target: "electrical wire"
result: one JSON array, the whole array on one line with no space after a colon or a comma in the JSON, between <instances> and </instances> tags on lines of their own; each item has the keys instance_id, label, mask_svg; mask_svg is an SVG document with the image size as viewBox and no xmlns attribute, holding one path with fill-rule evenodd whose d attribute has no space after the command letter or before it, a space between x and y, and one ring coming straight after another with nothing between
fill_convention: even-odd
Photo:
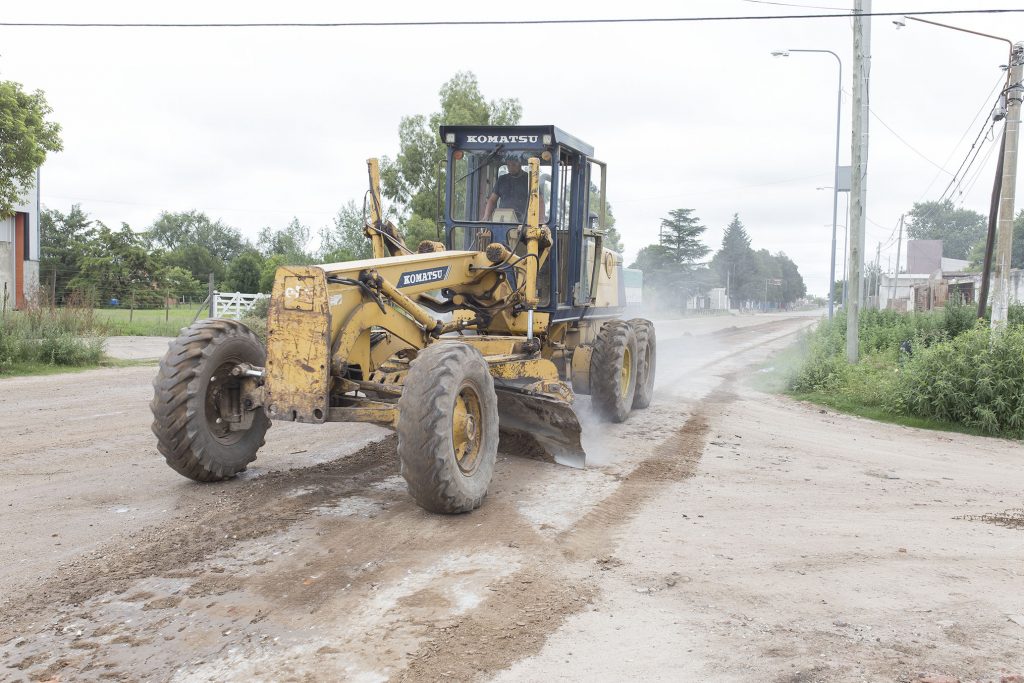
<instances>
[{"instance_id":1,"label":"electrical wire","mask_svg":"<svg viewBox=\"0 0 1024 683\"><path fill-rule=\"evenodd\" d=\"M986 142L990 142L995 139L992 134L994 131L995 123L993 122L990 126L987 134L975 151L973 156L964 170L960 180L946 198L953 201L954 195L963 196L963 186L972 167L977 160ZM989 145L989 152L995 146ZM979 170L983 167L983 163L979 166Z\"/></svg>"},{"instance_id":2,"label":"electrical wire","mask_svg":"<svg viewBox=\"0 0 1024 683\"><path fill-rule=\"evenodd\" d=\"M989 8L985 9L913 11L849 13L760 15L596 18L491 20L382 21L317 22L145 22L0 22L0 26L7 27L61 28L342 28L508 26L621 24L687 23L816 19L863 17L959 15L1002 14L1023 13L1024 9Z\"/></svg>"},{"instance_id":3,"label":"electrical wire","mask_svg":"<svg viewBox=\"0 0 1024 683\"><path fill-rule=\"evenodd\" d=\"M960 192L960 202L962 207L965 202L968 195L972 192L975 185L984 170L987 163L992 154L998 145L994 144L991 144L973 176L966 187Z\"/></svg>"},{"instance_id":4,"label":"electrical wire","mask_svg":"<svg viewBox=\"0 0 1024 683\"><path fill-rule=\"evenodd\" d=\"M957 179L963 169L966 174L965 165L969 168L969 162L972 158L971 154L976 148L986 132L986 127L994 127L994 122L989 122L990 117L986 117L976 137L955 174L941 194L939 200L940 204L947 196L957 183ZM989 113L994 112L996 106L995 103ZM977 158L977 153L975 153L973 158Z\"/></svg>"},{"instance_id":5,"label":"electrical wire","mask_svg":"<svg viewBox=\"0 0 1024 683\"><path fill-rule=\"evenodd\" d=\"M906 140L882 119L877 114L870 106L868 109L871 115L885 128L909 149L926 161L948 175L952 175L944 167L933 161L917 149Z\"/></svg>"},{"instance_id":6,"label":"electrical wire","mask_svg":"<svg viewBox=\"0 0 1024 683\"><path fill-rule=\"evenodd\" d=\"M989 105L992 100L992 98L1004 83L1005 79L1004 74L999 74L994 85L984 100L980 108L971 120L943 163L943 167L949 164L957 150L977 123L978 119ZM920 202L928 193L942 173L937 173L932 179L917 201Z\"/></svg>"},{"instance_id":7,"label":"electrical wire","mask_svg":"<svg viewBox=\"0 0 1024 683\"><path fill-rule=\"evenodd\" d=\"M776 6L793 7L809 9L817 9L839 11L844 9L840 7L811 5L779 2L777 2L770 0L742 0L742 1L754 4L759 4Z\"/></svg>"}]
</instances>

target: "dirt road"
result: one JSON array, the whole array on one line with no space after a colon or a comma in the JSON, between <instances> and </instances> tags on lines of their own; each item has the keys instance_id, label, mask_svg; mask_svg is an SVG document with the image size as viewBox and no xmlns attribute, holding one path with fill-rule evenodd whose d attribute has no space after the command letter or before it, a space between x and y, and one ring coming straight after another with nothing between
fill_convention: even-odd
<instances>
[{"instance_id":1,"label":"dirt road","mask_svg":"<svg viewBox=\"0 0 1024 683\"><path fill-rule=\"evenodd\" d=\"M398 473L393 439L383 430L361 425L274 425L255 465L236 482L194 485L164 466L148 430L151 366L0 381L0 680L294 681L572 680L755 681L916 680L920 671L987 680L1024 671L1024 530L959 517L1019 509L1024 467L1020 444L876 424L761 394L744 384L757 365L815 319L781 315L659 323L659 380L655 403L620 426L593 424L581 399L590 467L580 472L501 452L489 498L478 512L453 518L427 514L410 502Z\"/></svg>"}]
</instances>

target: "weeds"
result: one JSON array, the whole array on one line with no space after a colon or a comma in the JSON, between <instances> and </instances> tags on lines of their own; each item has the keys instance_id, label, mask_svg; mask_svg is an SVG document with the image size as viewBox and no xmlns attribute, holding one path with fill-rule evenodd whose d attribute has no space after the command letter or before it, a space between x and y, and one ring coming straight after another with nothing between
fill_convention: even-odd
<instances>
[{"instance_id":1,"label":"weeds","mask_svg":"<svg viewBox=\"0 0 1024 683\"><path fill-rule=\"evenodd\" d=\"M802 360L787 371L786 388L795 395L853 407L853 412L878 412L893 417L911 417L958 425L972 432L1015 437L1024 437L1024 324L1024 311L1017 307L1006 331L993 337L984 321L977 320L974 308L953 302L943 310L921 314L904 314L893 311L865 311L860 318L860 362L851 366L846 360L846 316L840 313L831 323L825 322L801 340Z\"/></svg>"},{"instance_id":2,"label":"weeds","mask_svg":"<svg viewBox=\"0 0 1024 683\"><path fill-rule=\"evenodd\" d=\"M0 373L9 373L16 365L80 366L97 365L102 358L104 338L91 308L73 305L60 308L30 302L24 311L8 312L0 323Z\"/></svg>"}]
</instances>

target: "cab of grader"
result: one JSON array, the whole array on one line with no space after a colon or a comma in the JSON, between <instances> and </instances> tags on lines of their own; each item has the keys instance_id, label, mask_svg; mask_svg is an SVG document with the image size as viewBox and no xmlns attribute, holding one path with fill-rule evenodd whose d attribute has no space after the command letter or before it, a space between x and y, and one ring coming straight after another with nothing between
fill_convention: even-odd
<instances>
[{"instance_id":1,"label":"cab of grader","mask_svg":"<svg viewBox=\"0 0 1024 683\"><path fill-rule=\"evenodd\" d=\"M593 410L603 419L621 423L634 408L646 408L652 400L656 354L655 327L645 319L622 320L625 304L621 256L602 246L606 217L606 166L594 158L592 147L553 126L441 126L440 136L447 149L443 207L443 239L409 247L382 210L377 160L368 160L368 209L364 230L373 247L373 258L349 262L278 268L270 302L266 348L241 322L219 319L204 320L182 330L160 363L151 404L159 450L173 469L199 482L232 478L254 460L272 420L311 423L364 421L395 429L401 473L418 505L441 514L471 511L481 504L492 476L500 433L516 438L516 446L574 467L584 465L580 423L572 407L577 394L589 394Z\"/></svg>"}]
</instances>

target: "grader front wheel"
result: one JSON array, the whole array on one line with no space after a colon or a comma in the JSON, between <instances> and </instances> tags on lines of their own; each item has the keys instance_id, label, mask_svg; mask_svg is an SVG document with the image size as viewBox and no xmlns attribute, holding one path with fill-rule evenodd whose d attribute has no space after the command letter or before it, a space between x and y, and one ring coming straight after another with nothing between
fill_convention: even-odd
<instances>
[{"instance_id":1,"label":"grader front wheel","mask_svg":"<svg viewBox=\"0 0 1024 683\"><path fill-rule=\"evenodd\" d=\"M401 474L406 480L409 492L420 506L429 511L441 513L470 512L482 503L493 473L499 436L497 398L487 363L477 350L466 344L442 342L426 347L411 364L399 403L397 430Z\"/></svg>"},{"instance_id":2,"label":"grader front wheel","mask_svg":"<svg viewBox=\"0 0 1024 683\"><path fill-rule=\"evenodd\" d=\"M245 418L245 429L231 422L237 415L224 412L240 391L240 378L232 375L231 370L240 364L265 365L265 349L253 332L237 320L202 320L184 330L169 346L153 382L154 392L151 407L154 417L152 429L158 440L158 448L170 467L184 476L200 482L218 481L235 476L254 460L270 424L261 407L250 407Z\"/></svg>"}]
</instances>

